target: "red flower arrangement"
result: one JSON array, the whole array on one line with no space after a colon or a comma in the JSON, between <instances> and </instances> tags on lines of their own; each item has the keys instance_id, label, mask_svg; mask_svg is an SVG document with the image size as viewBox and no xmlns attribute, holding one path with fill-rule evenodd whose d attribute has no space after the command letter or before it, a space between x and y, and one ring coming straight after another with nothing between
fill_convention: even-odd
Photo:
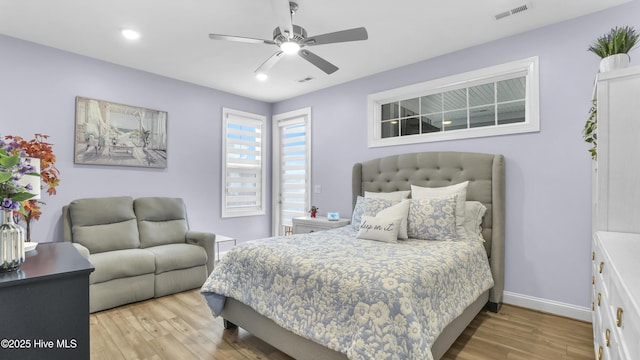
<instances>
[{"instance_id":1,"label":"red flower arrangement","mask_svg":"<svg viewBox=\"0 0 640 360\"><path fill-rule=\"evenodd\" d=\"M40 167L41 189L46 191L50 196L56 194L56 188L59 184L59 170L55 167L56 157L53 152L52 144L47 142L49 135L39 134L35 134L33 139L26 141L22 137L9 135L4 139L13 142L15 147L25 152L28 157L36 158L40 159ZM14 216L17 221L23 220L26 224L26 241L30 241L30 221L39 219L42 213L40 205L47 205L39 200L31 199L33 200L26 200L21 203L24 208L24 213L19 211L14 211Z\"/></svg>"}]
</instances>

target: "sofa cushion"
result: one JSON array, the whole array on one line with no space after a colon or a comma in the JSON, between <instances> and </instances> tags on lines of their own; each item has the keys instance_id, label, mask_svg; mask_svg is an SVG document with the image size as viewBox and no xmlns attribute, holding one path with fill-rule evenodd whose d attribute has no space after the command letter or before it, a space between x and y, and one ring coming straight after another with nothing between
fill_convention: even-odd
<instances>
[{"instance_id":1,"label":"sofa cushion","mask_svg":"<svg viewBox=\"0 0 640 360\"><path fill-rule=\"evenodd\" d=\"M110 197L106 198L100 198L80 199L72 201L69 206L69 215L71 219L72 227L73 241L86 247L93 254L108 251L137 248L140 243L136 217L133 208L133 199L129 197Z\"/></svg>"},{"instance_id":2,"label":"sofa cushion","mask_svg":"<svg viewBox=\"0 0 640 360\"><path fill-rule=\"evenodd\" d=\"M190 268L196 266L206 265L207 259L207 255L205 249L199 246L188 244L170 244L151 247L145 249L155 255L155 273L158 274L169 271Z\"/></svg>"},{"instance_id":3,"label":"sofa cushion","mask_svg":"<svg viewBox=\"0 0 640 360\"><path fill-rule=\"evenodd\" d=\"M187 217L185 207L183 200L179 198L157 197L136 198L133 207L137 218L140 237L140 248L146 248L161 245L180 243L185 243L185 235L188 229Z\"/></svg>"},{"instance_id":4,"label":"sofa cushion","mask_svg":"<svg viewBox=\"0 0 640 360\"><path fill-rule=\"evenodd\" d=\"M90 255L89 260L94 266L95 270L90 275L90 284L95 284L115 279L135 276L147 274L153 274L155 270L155 263L154 254L144 249L128 249L124 250L118 250L93 254Z\"/></svg>"}]
</instances>

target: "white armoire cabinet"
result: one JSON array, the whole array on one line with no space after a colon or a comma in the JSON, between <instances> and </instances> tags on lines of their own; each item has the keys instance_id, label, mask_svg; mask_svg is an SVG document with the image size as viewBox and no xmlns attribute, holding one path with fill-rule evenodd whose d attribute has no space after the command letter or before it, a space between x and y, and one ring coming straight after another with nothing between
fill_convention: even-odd
<instances>
[{"instance_id":1,"label":"white armoire cabinet","mask_svg":"<svg viewBox=\"0 0 640 360\"><path fill-rule=\"evenodd\" d=\"M595 359L606 360L625 360L640 359L640 66L628 68L599 74L597 84L598 129L598 151L594 174L593 215L592 290L592 300Z\"/></svg>"},{"instance_id":2,"label":"white armoire cabinet","mask_svg":"<svg viewBox=\"0 0 640 360\"><path fill-rule=\"evenodd\" d=\"M594 200L595 202L594 230L640 233L640 65L623 69L599 74L597 85L598 126L597 130L598 142Z\"/></svg>"}]
</instances>

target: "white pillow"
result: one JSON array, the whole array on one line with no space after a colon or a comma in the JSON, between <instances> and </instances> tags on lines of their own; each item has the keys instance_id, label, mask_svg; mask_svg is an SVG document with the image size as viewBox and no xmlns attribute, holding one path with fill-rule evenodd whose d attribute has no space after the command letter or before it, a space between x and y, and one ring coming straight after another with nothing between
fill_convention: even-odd
<instances>
[{"instance_id":1,"label":"white pillow","mask_svg":"<svg viewBox=\"0 0 640 360\"><path fill-rule=\"evenodd\" d=\"M465 215L464 226L467 233L467 238L471 240L477 239L483 241L482 234L481 235L482 227L481 228L483 217L486 212L487 208L480 202L476 201L465 201Z\"/></svg>"},{"instance_id":2,"label":"white pillow","mask_svg":"<svg viewBox=\"0 0 640 360\"><path fill-rule=\"evenodd\" d=\"M464 226L466 193L467 193L468 181L465 182L449 186L433 188L416 186L417 185L411 185L411 193L412 199L418 199L431 198L440 199L447 198L452 195L457 195L456 210L455 209L456 217L456 228L457 240L466 240L467 238Z\"/></svg>"},{"instance_id":3,"label":"white pillow","mask_svg":"<svg viewBox=\"0 0 640 360\"><path fill-rule=\"evenodd\" d=\"M379 217L375 217L364 215L361 222L357 236L358 239L362 239L380 241L391 243L397 243L398 231L400 226L401 218Z\"/></svg>"},{"instance_id":4,"label":"white pillow","mask_svg":"<svg viewBox=\"0 0 640 360\"><path fill-rule=\"evenodd\" d=\"M409 212L408 221L408 236L413 239L430 240L457 240L456 227L456 207L457 195L451 195L450 197L438 199L412 199Z\"/></svg>"},{"instance_id":5,"label":"white pillow","mask_svg":"<svg viewBox=\"0 0 640 360\"><path fill-rule=\"evenodd\" d=\"M404 200L408 198L411 192L409 189L405 191L385 192L371 192L365 191L364 196L366 198L375 198L388 200L395 201L400 201Z\"/></svg>"},{"instance_id":6,"label":"white pillow","mask_svg":"<svg viewBox=\"0 0 640 360\"><path fill-rule=\"evenodd\" d=\"M398 232L398 239L408 239L407 228L407 221L409 209L411 202L412 201L407 199L397 204L387 208L377 213L375 217L401 218L401 221Z\"/></svg>"}]
</instances>

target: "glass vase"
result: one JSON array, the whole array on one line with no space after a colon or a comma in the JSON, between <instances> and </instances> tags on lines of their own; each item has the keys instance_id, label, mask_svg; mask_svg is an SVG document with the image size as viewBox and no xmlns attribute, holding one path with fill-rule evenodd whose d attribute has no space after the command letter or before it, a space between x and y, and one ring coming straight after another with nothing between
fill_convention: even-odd
<instances>
[{"instance_id":1,"label":"glass vase","mask_svg":"<svg viewBox=\"0 0 640 360\"><path fill-rule=\"evenodd\" d=\"M10 210L2 210L2 221L0 227L0 272L13 271L19 269L25 260L24 241L24 232L23 228L15 223L13 217L13 212Z\"/></svg>"}]
</instances>

